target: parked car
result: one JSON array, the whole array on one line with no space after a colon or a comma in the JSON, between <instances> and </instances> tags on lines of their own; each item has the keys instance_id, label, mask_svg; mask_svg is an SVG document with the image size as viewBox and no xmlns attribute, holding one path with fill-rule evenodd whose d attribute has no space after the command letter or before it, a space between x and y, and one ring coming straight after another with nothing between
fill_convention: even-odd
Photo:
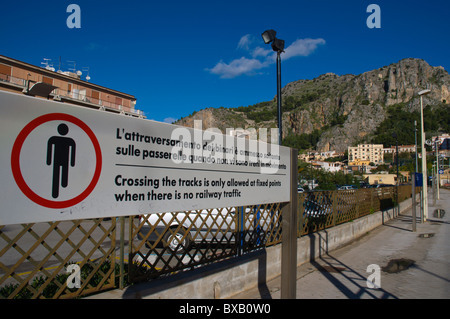
<instances>
[{"instance_id":1,"label":"parked car","mask_svg":"<svg viewBox=\"0 0 450 319\"><path fill-rule=\"evenodd\" d=\"M383 184L372 184L374 185L370 185L369 188L376 188L387 187L391 187L395 185Z\"/></svg>"},{"instance_id":2,"label":"parked car","mask_svg":"<svg viewBox=\"0 0 450 319\"><path fill-rule=\"evenodd\" d=\"M351 190L358 189L355 186L351 185L344 185L339 187L338 186L338 190Z\"/></svg>"},{"instance_id":3,"label":"parked car","mask_svg":"<svg viewBox=\"0 0 450 319\"><path fill-rule=\"evenodd\" d=\"M308 216L309 217L317 218L325 216L332 213L332 206L326 203L322 203L316 200L312 199L306 199L303 205L304 209L304 215Z\"/></svg>"},{"instance_id":4,"label":"parked car","mask_svg":"<svg viewBox=\"0 0 450 319\"><path fill-rule=\"evenodd\" d=\"M304 211L304 216L311 218L316 218L325 216L332 213L332 202L329 194L323 193L317 193L311 192L313 193L308 193L303 203Z\"/></svg>"},{"instance_id":5,"label":"parked car","mask_svg":"<svg viewBox=\"0 0 450 319\"><path fill-rule=\"evenodd\" d=\"M141 239L146 238L148 233L151 232L146 241L155 242L162 235L164 245L172 251L178 253L188 250L194 242L211 242L220 243L235 242L237 238L237 234L240 230L236 226L237 219L235 206L230 208L195 210L183 212L171 213L158 213L141 216L140 220L143 225L138 236ZM265 233L271 231L280 225L274 225L271 221L277 221L279 212L268 209L255 209L247 207L244 212L252 215L245 218L245 233L247 241L249 232L257 231L262 239Z\"/></svg>"},{"instance_id":6,"label":"parked car","mask_svg":"<svg viewBox=\"0 0 450 319\"><path fill-rule=\"evenodd\" d=\"M303 188L299 186L298 187L297 189L298 193L304 193L305 192L304 188Z\"/></svg>"}]
</instances>

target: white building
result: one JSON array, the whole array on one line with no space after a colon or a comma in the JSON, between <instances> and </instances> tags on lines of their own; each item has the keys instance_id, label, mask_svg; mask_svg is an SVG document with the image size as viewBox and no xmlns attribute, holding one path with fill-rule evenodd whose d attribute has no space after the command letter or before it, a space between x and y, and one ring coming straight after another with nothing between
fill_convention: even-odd
<instances>
[{"instance_id":1,"label":"white building","mask_svg":"<svg viewBox=\"0 0 450 319\"><path fill-rule=\"evenodd\" d=\"M328 172L337 172L343 170L344 164L340 162L329 162L319 161L316 161L312 162L314 168L321 169L322 169Z\"/></svg>"},{"instance_id":2,"label":"white building","mask_svg":"<svg viewBox=\"0 0 450 319\"><path fill-rule=\"evenodd\" d=\"M403 153L406 152L411 153L415 153L416 148L415 145L399 145L398 148L399 153ZM388 148L383 148L383 153L385 154L389 153L391 154L395 154L396 150L396 146L392 146Z\"/></svg>"}]
</instances>

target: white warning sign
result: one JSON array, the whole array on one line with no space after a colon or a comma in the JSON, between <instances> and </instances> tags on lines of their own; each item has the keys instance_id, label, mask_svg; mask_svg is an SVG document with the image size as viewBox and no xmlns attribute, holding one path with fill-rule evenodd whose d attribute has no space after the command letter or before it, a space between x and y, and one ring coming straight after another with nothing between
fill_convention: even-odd
<instances>
[{"instance_id":1,"label":"white warning sign","mask_svg":"<svg viewBox=\"0 0 450 319\"><path fill-rule=\"evenodd\" d=\"M144 214L289 201L290 152L288 148L255 140L238 138L221 134L216 130L198 130L75 106L7 92L0 92L0 107L2 114L0 121L0 174L1 182L0 203L0 225L8 224Z\"/></svg>"}]
</instances>

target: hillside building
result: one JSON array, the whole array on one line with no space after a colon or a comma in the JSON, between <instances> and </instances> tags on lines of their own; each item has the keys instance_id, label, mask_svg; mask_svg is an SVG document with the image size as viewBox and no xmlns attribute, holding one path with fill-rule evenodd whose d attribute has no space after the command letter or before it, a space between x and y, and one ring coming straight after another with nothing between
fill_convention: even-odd
<instances>
[{"instance_id":1,"label":"hillside building","mask_svg":"<svg viewBox=\"0 0 450 319\"><path fill-rule=\"evenodd\" d=\"M399 153L415 153L416 149L415 145L399 145L398 148ZM395 154L396 152L396 146L392 146L388 148L383 148L383 153L386 154Z\"/></svg>"},{"instance_id":2,"label":"hillside building","mask_svg":"<svg viewBox=\"0 0 450 319\"><path fill-rule=\"evenodd\" d=\"M317 169L321 169L328 172L333 172L333 173L341 171L343 171L344 163L340 162L334 162L316 161L311 161L312 167Z\"/></svg>"},{"instance_id":3,"label":"hillside building","mask_svg":"<svg viewBox=\"0 0 450 319\"><path fill-rule=\"evenodd\" d=\"M363 161L367 161L370 163L379 164L384 162L383 151L383 144L361 144L356 147L348 147L348 159L349 165L357 165L356 163Z\"/></svg>"},{"instance_id":4,"label":"hillside building","mask_svg":"<svg viewBox=\"0 0 450 319\"><path fill-rule=\"evenodd\" d=\"M378 185L382 184L387 185L396 185L397 179L397 175L395 174L365 174L364 176L363 174L364 179L371 185Z\"/></svg>"}]
</instances>

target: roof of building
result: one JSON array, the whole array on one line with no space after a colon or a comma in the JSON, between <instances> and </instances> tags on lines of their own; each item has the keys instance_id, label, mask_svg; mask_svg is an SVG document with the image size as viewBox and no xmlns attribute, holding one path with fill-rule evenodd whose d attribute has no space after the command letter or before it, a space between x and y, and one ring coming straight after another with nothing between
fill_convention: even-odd
<instances>
[{"instance_id":1,"label":"roof of building","mask_svg":"<svg viewBox=\"0 0 450 319\"><path fill-rule=\"evenodd\" d=\"M78 78L67 75L63 73L53 71L37 66L21 61L8 57L0 55L0 63L5 63L9 65L21 67L27 69L44 74L51 77L79 84L83 86L100 90L112 92L117 95L133 100L136 100L135 96L109 88L85 81Z\"/></svg>"}]
</instances>

